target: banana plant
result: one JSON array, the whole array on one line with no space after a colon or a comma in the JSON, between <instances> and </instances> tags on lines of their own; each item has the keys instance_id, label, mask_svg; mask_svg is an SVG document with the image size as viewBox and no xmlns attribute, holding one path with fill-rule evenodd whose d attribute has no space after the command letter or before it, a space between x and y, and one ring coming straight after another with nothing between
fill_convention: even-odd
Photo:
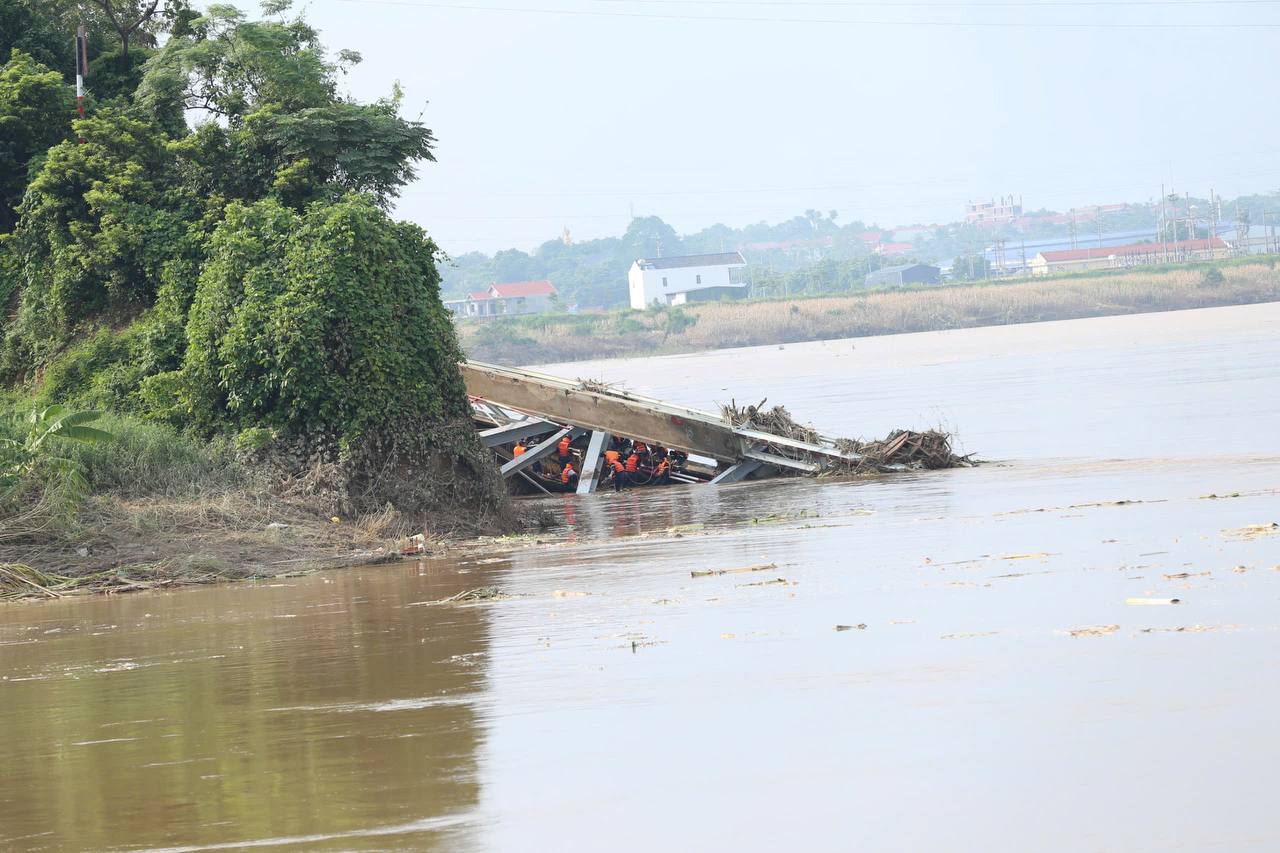
<instances>
[{"instance_id":1,"label":"banana plant","mask_svg":"<svg viewBox=\"0 0 1280 853\"><path fill-rule=\"evenodd\" d=\"M97 443L111 440L113 436L107 431L88 425L101 417L101 412L90 410L71 410L62 405L52 405L42 409L33 409L26 417L28 428L24 440L0 438L0 498L12 496L28 478L38 474L49 474L50 484L68 509L74 508L88 488L80 465L73 460L53 452L53 438L82 443Z\"/></svg>"}]
</instances>

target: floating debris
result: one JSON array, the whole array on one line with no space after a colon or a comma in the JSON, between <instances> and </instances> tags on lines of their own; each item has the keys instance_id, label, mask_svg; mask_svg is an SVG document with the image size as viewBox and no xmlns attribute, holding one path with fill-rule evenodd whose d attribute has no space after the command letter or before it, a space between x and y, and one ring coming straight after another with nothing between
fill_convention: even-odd
<instances>
[{"instance_id":1,"label":"floating debris","mask_svg":"<svg viewBox=\"0 0 1280 853\"><path fill-rule=\"evenodd\" d=\"M881 470L894 466L901 466L911 469L921 469L934 470L970 466L974 463L969 455L962 456L954 453L951 444L951 434L937 430L930 430L922 432L899 430L878 441L865 442L852 439L837 439L834 446L842 452L856 454L862 457L862 462L849 464L854 471Z\"/></svg>"},{"instance_id":2,"label":"floating debris","mask_svg":"<svg viewBox=\"0 0 1280 853\"><path fill-rule=\"evenodd\" d=\"M973 464L970 457L955 454L951 446L951 435L937 430L921 432L897 430L878 442L841 438L830 442L838 452L858 457L832 469L832 473L867 473L898 469L937 469L967 467ZM767 398L758 404L739 407L735 400L721 407L721 415L731 426L758 431L809 444L822 444L824 439L815 427L797 421L784 406L778 405L765 409ZM786 449L776 448L780 453Z\"/></svg>"},{"instance_id":3,"label":"floating debris","mask_svg":"<svg viewBox=\"0 0 1280 853\"><path fill-rule=\"evenodd\" d=\"M1083 637L1105 636L1114 633L1121 627L1117 624L1110 625L1088 626L1072 629L1068 629L1065 633L1073 638Z\"/></svg>"},{"instance_id":4,"label":"floating debris","mask_svg":"<svg viewBox=\"0 0 1280 853\"><path fill-rule=\"evenodd\" d=\"M467 603L503 600L515 597L504 593L496 586L485 586L462 591L451 596L431 601L413 602L404 606L427 606L460 603Z\"/></svg>"},{"instance_id":5,"label":"floating debris","mask_svg":"<svg viewBox=\"0 0 1280 853\"><path fill-rule=\"evenodd\" d=\"M1232 529L1223 531L1223 536L1229 539L1240 540L1250 540L1280 534L1280 523L1270 523L1268 524L1255 524L1236 529Z\"/></svg>"},{"instance_id":6,"label":"floating debris","mask_svg":"<svg viewBox=\"0 0 1280 853\"><path fill-rule=\"evenodd\" d=\"M690 571L691 577L695 578L733 574L738 574L756 572L770 570L778 568L777 563L770 563L766 564L759 564L737 568L721 569L698 571Z\"/></svg>"}]
</instances>

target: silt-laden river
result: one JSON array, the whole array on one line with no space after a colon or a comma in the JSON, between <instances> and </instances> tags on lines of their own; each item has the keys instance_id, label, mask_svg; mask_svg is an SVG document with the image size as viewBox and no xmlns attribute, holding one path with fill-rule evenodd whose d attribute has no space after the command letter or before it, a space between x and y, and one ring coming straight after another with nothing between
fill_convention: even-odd
<instances>
[{"instance_id":1,"label":"silt-laden river","mask_svg":"<svg viewBox=\"0 0 1280 853\"><path fill-rule=\"evenodd\" d=\"M1280 844L1273 783L1280 760L1280 529L1280 472L1280 304L738 350L550 368L549 372L621 382L630 390L703 407L768 398L831 434L876 436L896 427L945 426L991 465L862 481L788 481L542 499L566 526L487 554L182 591L0 606L0 850L893 850L1004 851L1275 850ZM478 604L435 606L425 603L488 584L512 597ZM693 577L691 573L772 564L776 568ZM1127 599L1173 599L1178 605L1133 605Z\"/></svg>"}]
</instances>

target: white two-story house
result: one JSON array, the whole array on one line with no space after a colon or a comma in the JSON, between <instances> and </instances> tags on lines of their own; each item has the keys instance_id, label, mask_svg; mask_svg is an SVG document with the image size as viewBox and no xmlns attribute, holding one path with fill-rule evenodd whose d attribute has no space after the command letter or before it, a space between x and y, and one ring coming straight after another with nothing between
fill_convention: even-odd
<instances>
[{"instance_id":1,"label":"white two-story house","mask_svg":"<svg viewBox=\"0 0 1280 853\"><path fill-rule=\"evenodd\" d=\"M644 309L656 303L660 305L680 305L688 302L716 300L726 296L737 297L746 295L749 282L746 262L739 252L644 259L634 261L628 275L630 304L633 309Z\"/></svg>"}]
</instances>

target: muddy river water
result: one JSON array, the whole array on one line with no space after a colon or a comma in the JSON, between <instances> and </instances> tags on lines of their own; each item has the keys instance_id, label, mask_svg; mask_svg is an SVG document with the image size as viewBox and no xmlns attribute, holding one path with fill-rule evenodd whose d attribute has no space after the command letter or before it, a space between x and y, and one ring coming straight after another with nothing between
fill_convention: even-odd
<instances>
[{"instance_id":1,"label":"muddy river water","mask_svg":"<svg viewBox=\"0 0 1280 853\"><path fill-rule=\"evenodd\" d=\"M1280 849L1275 787L1280 744L1280 531L1264 526L1280 521L1280 304L787 346L552 368L694 405L768 397L832 434L877 435L895 427L945 425L991 465L858 482L798 480L543 499L564 527L491 553L184 591L0 607L0 850L832 850L1087 851ZM478 604L434 606L425 602L492 584L511 597ZM695 577L692 573L772 564L774 568ZM1179 605L1133 605L1127 599L1174 599Z\"/></svg>"}]
</instances>

